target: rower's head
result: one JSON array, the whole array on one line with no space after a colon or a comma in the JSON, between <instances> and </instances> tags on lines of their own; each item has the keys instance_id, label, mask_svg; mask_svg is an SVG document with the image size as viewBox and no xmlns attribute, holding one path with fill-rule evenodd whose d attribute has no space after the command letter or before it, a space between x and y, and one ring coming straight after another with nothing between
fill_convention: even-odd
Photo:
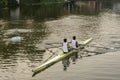
<instances>
[{"instance_id":1,"label":"rower's head","mask_svg":"<svg viewBox=\"0 0 120 80\"><path fill-rule=\"evenodd\" d=\"M66 37L65 39L63 39L64 42L68 42L67 41Z\"/></svg>"},{"instance_id":2,"label":"rower's head","mask_svg":"<svg viewBox=\"0 0 120 80\"><path fill-rule=\"evenodd\" d=\"M76 36L73 36L73 40L76 40Z\"/></svg>"}]
</instances>

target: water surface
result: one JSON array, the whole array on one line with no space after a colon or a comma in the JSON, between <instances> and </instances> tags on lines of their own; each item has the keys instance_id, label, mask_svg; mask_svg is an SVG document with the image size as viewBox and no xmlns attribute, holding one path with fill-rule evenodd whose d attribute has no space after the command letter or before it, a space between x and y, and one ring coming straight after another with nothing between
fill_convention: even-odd
<instances>
[{"instance_id":1,"label":"water surface","mask_svg":"<svg viewBox=\"0 0 120 80\"><path fill-rule=\"evenodd\" d=\"M76 3L74 4L76 5L59 5L37 6L24 6L16 8L0 9L0 64L0 80L54 80L69 79L73 80L73 79L77 80L81 79L82 80L119 80L119 73L120 75L119 69L120 63L119 65L120 32L120 2L118 1L103 1L105 2L99 1L80 1ZM46 54L40 50L42 49L46 49L44 48L49 46L44 43L51 42L62 42L63 38L67 38L69 42L74 34L75 35L76 35L79 40L84 40L91 37L94 39L91 45L95 44L94 45L111 48L107 50L103 48L90 48L88 47L89 50L95 51L103 53L108 53L106 54L99 55L88 57L84 57L84 58L77 61L76 65L71 64L67 72L62 71L62 66L61 62L55 65L34 77L32 77L32 69L33 69L41 64L45 59ZM5 44L4 40L8 39L18 35L24 38L24 39L21 43L8 45ZM115 47L115 50L111 49Z\"/></svg>"}]
</instances>

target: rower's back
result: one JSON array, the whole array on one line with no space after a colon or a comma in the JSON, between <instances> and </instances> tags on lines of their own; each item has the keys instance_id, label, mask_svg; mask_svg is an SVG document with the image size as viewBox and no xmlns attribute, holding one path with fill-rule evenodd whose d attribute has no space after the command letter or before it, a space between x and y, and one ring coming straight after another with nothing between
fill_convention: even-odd
<instances>
[{"instance_id":1,"label":"rower's back","mask_svg":"<svg viewBox=\"0 0 120 80\"><path fill-rule=\"evenodd\" d=\"M73 38L71 42L72 48L77 48L78 47L78 43L76 39L76 36L73 36Z\"/></svg>"},{"instance_id":2,"label":"rower's back","mask_svg":"<svg viewBox=\"0 0 120 80\"><path fill-rule=\"evenodd\" d=\"M63 39L63 44L62 45L63 51L64 53L68 53L68 44L67 39Z\"/></svg>"}]
</instances>

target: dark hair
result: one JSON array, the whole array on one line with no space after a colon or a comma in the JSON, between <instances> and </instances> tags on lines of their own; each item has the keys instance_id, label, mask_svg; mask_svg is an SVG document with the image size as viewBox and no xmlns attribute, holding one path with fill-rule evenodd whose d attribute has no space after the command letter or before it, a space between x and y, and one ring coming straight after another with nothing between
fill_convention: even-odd
<instances>
[{"instance_id":1,"label":"dark hair","mask_svg":"<svg viewBox=\"0 0 120 80\"><path fill-rule=\"evenodd\" d=\"M74 41L76 38L76 36L73 36Z\"/></svg>"},{"instance_id":2,"label":"dark hair","mask_svg":"<svg viewBox=\"0 0 120 80\"><path fill-rule=\"evenodd\" d=\"M63 39L64 42L68 42L67 41L66 37L65 39Z\"/></svg>"}]
</instances>

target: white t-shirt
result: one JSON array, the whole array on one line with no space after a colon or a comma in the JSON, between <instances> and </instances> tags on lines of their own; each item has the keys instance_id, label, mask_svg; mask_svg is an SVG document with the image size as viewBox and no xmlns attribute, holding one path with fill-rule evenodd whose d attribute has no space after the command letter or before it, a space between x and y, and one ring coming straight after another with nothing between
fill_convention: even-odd
<instances>
[{"instance_id":1,"label":"white t-shirt","mask_svg":"<svg viewBox=\"0 0 120 80\"><path fill-rule=\"evenodd\" d=\"M67 43L63 43L63 47L62 47L64 52L68 52L68 43L66 42Z\"/></svg>"},{"instance_id":2,"label":"white t-shirt","mask_svg":"<svg viewBox=\"0 0 120 80\"><path fill-rule=\"evenodd\" d=\"M72 46L72 48L76 48L76 43L77 41L76 40L72 40L71 44Z\"/></svg>"}]
</instances>

